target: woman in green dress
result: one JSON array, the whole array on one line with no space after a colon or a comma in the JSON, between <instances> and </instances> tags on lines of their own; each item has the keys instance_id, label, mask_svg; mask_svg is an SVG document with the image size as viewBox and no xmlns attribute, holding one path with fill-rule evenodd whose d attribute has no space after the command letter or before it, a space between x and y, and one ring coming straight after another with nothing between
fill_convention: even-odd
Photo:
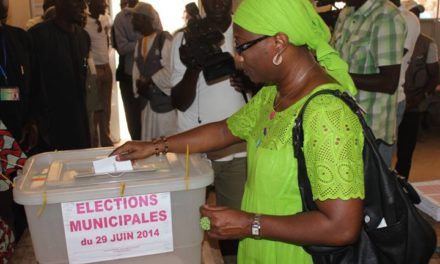
<instances>
[{"instance_id":1,"label":"woman in green dress","mask_svg":"<svg viewBox=\"0 0 440 264\"><path fill-rule=\"evenodd\" d=\"M248 155L248 175L241 210L206 205L201 207L201 215L209 218L211 225L208 235L217 239L240 239L238 263L312 263L311 256L303 250L302 245L347 245L356 242L361 227L364 192L362 151L363 147L363 133L358 119L342 101L330 95L321 95L310 102L304 116L304 152L314 200L319 210L303 213L297 177L297 160L293 157L292 138L292 129L296 115L310 95L322 89L337 89L355 94L356 90L348 72L348 66L328 44L330 36L329 30L308 0L243 0L234 17L235 56L237 63L254 82L268 84L238 112L226 120L210 124L164 139L151 142L129 142L114 151L119 160L138 159L163 151L184 152L188 143L192 152L205 152L220 149L246 140Z\"/></svg>"}]
</instances>

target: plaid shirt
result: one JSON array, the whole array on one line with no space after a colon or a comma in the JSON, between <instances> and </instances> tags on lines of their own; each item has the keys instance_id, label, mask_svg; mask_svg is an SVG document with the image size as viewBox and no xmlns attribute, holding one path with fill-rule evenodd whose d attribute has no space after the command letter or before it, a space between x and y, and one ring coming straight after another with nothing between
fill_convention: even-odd
<instances>
[{"instance_id":1,"label":"plaid shirt","mask_svg":"<svg viewBox=\"0 0 440 264\"><path fill-rule=\"evenodd\" d=\"M369 75L370 74L378 74L381 66L397 65L401 63L404 51L404 43L407 31L404 19L400 14L399 9L387 0L367 0L357 11L352 7L347 7L342 10L337 21L333 35L332 44L342 57L349 65L349 73ZM389 144L395 142L396 123L397 93L390 95L385 93L364 91L360 90L357 97L359 103L367 111L366 120L374 132L376 137L382 139Z\"/></svg>"}]
</instances>

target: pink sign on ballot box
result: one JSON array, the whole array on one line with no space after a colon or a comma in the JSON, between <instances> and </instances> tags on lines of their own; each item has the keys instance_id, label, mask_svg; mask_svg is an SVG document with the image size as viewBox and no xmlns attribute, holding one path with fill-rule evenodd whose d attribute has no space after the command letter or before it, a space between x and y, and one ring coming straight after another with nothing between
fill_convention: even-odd
<instances>
[{"instance_id":1,"label":"pink sign on ballot box","mask_svg":"<svg viewBox=\"0 0 440 264\"><path fill-rule=\"evenodd\" d=\"M150 194L85 201L62 203L62 211L69 263L87 263L155 254L173 251L173 242L170 192Z\"/></svg>"}]
</instances>

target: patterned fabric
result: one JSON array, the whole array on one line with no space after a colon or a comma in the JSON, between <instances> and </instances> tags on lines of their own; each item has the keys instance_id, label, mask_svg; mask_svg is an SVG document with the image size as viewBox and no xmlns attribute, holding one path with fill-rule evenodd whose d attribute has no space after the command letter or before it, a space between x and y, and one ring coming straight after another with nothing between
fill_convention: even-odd
<instances>
[{"instance_id":1,"label":"patterned fabric","mask_svg":"<svg viewBox=\"0 0 440 264\"><path fill-rule=\"evenodd\" d=\"M302 211L301 199L298 187L297 170L297 160L293 157L292 136L292 130L295 118L308 97L308 95L284 111L273 114L273 104L277 91L275 86L264 88L243 108L227 120L228 127L233 134L247 141L248 153L248 176L242 203L242 211L273 215L291 215ZM363 147L363 135L361 126L357 118L347 106L340 100L332 96L323 95L314 99L307 108L304 118L304 152L314 199L318 200L364 198L363 169L362 151ZM238 258L240 263L312 263L311 257L299 246L293 244L267 240L244 239L240 242ZM341 87L332 83L315 88L314 92L323 89L337 89Z\"/></svg>"},{"instance_id":2,"label":"patterned fabric","mask_svg":"<svg viewBox=\"0 0 440 264\"><path fill-rule=\"evenodd\" d=\"M0 157L1 173L7 177L9 177L20 167L18 166L23 166L26 161L27 157L21 149L19 145L12 136L12 135L7 129L0 119ZM0 178L0 190L3 191L9 189L10 184L5 181L4 177Z\"/></svg>"},{"instance_id":3,"label":"patterned fabric","mask_svg":"<svg viewBox=\"0 0 440 264\"><path fill-rule=\"evenodd\" d=\"M347 7L342 10L337 21L334 32L332 42L335 48L340 54L343 59L349 63L349 72L357 74L376 74L380 72L379 67L383 66L396 65L401 64L402 57L404 52L404 43L406 35L406 26L404 20L396 6L385 0L367 0L357 11L352 7ZM395 139L396 123L396 115L397 101L396 94L391 95L383 93L363 91L359 91L357 97L358 101L367 113L366 120L369 125L373 130L377 138L383 139L388 143L393 143Z\"/></svg>"},{"instance_id":4,"label":"patterned fabric","mask_svg":"<svg viewBox=\"0 0 440 264\"><path fill-rule=\"evenodd\" d=\"M0 217L0 260L2 264L5 264L10 262L8 261L12 256L14 251L15 241L14 235L12 230Z\"/></svg>"}]
</instances>

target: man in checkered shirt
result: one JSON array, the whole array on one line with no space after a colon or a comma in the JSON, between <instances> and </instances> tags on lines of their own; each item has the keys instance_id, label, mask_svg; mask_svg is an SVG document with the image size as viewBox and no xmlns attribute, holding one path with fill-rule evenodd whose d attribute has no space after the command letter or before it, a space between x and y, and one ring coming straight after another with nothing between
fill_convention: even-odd
<instances>
[{"instance_id":1,"label":"man in checkered shirt","mask_svg":"<svg viewBox=\"0 0 440 264\"><path fill-rule=\"evenodd\" d=\"M390 166L396 135L397 88L399 82L400 68L404 51L404 44L407 32L406 24L397 7L387 0L346 0L346 6L341 12L336 23L331 43L349 65L349 71L358 89L357 100L367 113L366 118L368 124L373 130L376 137L380 140L379 149L386 162Z\"/></svg>"}]
</instances>

